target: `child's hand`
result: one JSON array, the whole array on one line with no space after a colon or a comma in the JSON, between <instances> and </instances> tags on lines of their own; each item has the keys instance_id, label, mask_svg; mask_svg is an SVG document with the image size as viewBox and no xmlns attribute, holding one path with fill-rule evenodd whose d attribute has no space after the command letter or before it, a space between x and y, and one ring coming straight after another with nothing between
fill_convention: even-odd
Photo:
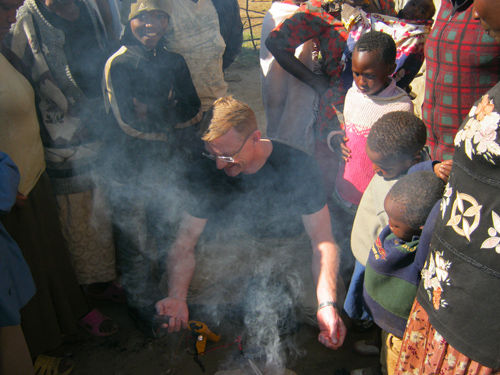
<instances>
[{"instance_id":1,"label":"child's hand","mask_svg":"<svg viewBox=\"0 0 500 375\"><path fill-rule=\"evenodd\" d=\"M138 120L143 122L147 121L147 104L142 103L140 102L135 98L133 98L133 102L136 116L137 116Z\"/></svg>"},{"instance_id":2,"label":"child's hand","mask_svg":"<svg viewBox=\"0 0 500 375\"><path fill-rule=\"evenodd\" d=\"M15 206L19 208L23 208L25 205L26 204L27 196L26 196L22 194L18 191L16 197L16 199Z\"/></svg>"},{"instance_id":3,"label":"child's hand","mask_svg":"<svg viewBox=\"0 0 500 375\"><path fill-rule=\"evenodd\" d=\"M335 134L330 140L330 144L332 149L336 152L341 155L344 161L347 161L351 156L351 151L346 145L346 143L350 140L343 134Z\"/></svg>"},{"instance_id":4,"label":"child's hand","mask_svg":"<svg viewBox=\"0 0 500 375\"><path fill-rule=\"evenodd\" d=\"M173 109L177 106L178 100L175 99L176 95L172 88L171 89L168 96L168 102L170 106L171 109Z\"/></svg>"},{"instance_id":5,"label":"child's hand","mask_svg":"<svg viewBox=\"0 0 500 375\"><path fill-rule=\"evenodd\" d=\"M438 163L434 166L434 171L436 175L446 183L448 182L449 177L453 162L452 160L448 160Z\"/></svg>"}]
</instances>

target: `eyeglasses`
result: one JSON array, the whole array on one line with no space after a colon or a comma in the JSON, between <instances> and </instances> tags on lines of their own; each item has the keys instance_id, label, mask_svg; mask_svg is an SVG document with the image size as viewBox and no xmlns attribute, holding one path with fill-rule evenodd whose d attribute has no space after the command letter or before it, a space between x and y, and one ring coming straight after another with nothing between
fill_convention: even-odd
<instances>
[{"instance_id":1,"label":"eyeglasses","mask_svg":"<svg viewBox=\"0 0 500 375\"><path fill-rule=\"evenodd\" d=\"M203 156L207 157L215 161L220 160L226 163L234 163L236 158L249 138L253 133L253 132L249 134L248 134L240 148L237 151L233 156L218 156L203 152Z\"/></svg>"}]
</instances>

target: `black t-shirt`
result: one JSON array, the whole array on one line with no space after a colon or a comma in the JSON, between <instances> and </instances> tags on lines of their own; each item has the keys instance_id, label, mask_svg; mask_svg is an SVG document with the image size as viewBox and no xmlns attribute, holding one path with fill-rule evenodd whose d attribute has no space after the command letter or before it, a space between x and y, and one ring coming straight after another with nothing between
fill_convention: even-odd
<instances>
[{"instance_id":1,"label":"black t-shirt","mask_svg":"<svg viewBox=\"0 0 500 375\"><path fill-rule=\"evenodd\" d=\"M273 140L273 151L262 168L254 174L241 174L235 177L227 176L223 170L217 170L215 162L207 158L200 160L188 178L193 201L188 210L189 214L195 217L209 219L205 232L215 230L244 232L258 238L279 238L296 236L304 232L301 215L309 215L317 212L325 206L326 200L318 165L313 157L300 150Z\"/></svg>"}]
</instances>

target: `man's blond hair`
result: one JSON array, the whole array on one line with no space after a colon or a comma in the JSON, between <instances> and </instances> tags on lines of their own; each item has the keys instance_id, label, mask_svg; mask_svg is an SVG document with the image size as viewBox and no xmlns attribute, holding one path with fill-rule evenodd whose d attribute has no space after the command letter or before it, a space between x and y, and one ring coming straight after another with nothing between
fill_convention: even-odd
<instances>
[{"instance_id":1,"label":"man's blond hair","mask_svg":"<svg viewBox=\"0 0 500 375\"><path fill-rule=\"evenodd\" d=\"M257 122L256 117L252 109L246 104L229 96L217 99L206 113L201 123L199 133L202 140L209 142L226 134L229 130L233 128L244 137L257 130Z\"/></svg>"}]
</instances>

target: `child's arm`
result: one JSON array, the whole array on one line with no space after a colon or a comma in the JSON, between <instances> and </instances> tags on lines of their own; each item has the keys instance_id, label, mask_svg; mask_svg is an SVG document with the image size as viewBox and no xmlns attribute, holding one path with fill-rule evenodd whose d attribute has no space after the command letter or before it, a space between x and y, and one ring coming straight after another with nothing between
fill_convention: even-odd
<instances>
[{"instance_id":1,"label":"child's arm","mask_svg":"<svg viewBox=\"0 0 500 375\"><path fill-rule=\"evenodd\" d=\"M443 162L429 160L418 163L413 166L408 170L408 174L414 173L420 171L432 171L436 174L438 178L442 179L447 184L451 169L453 163L452 160L447 160Z\"/></svg>"},{"instance_id":2,"label":"child's arm","mask_svg":"<svg viewBox=\"0 0 500 375\"><path fill-rule=\"evenodd\" d=\"M452 160L448 160L441 162L434 165L434 171L436 175L446 183L447 183L449 178L453 162Z\"/></svg>"},{"instance_id":3,"label":"child's arm","mask_svg":"<svg viewBox=\"0 0 500 375\"><path fill-rule=\"evenodd\" d=\"M351 150L345 145L349 140L345 135L344 131L333 131L328 134L327 140L327 144L331 151L335 152L342 156L343 160L346 161L351 157Z\"/></svg>"},{"instance_id":4,"label":"child's arm","mask_svg":"<svg viewBox=\"0 0 500 375\"><path fill-rule=\"evenodd\" d=\"M157 130L162 129L162 124L151 121L149 108L144 101L141 94L144 90L144 84L135 69L136 63L131 56L127 56L117 53L110 58L106 64L104 77L105 79L105 102L111 107L114 116L121 130L132 137L147 140L166 140L168 136L164 133Z\"/></svg>"},{"instance_id":5,"label":"child's arm","mask_svg":"<svg viewBox=\"0 0 500 375\"><path fill-rule=\"evenodd\" d=\"M137 74L131 66L118 62L112 64L109 70L109 75L113 90L112 94L118 107L121 118L124 122L130 125L138 121L143 122L147 122L147 105L143 102L138 94L138 89L134 78Z\"/></svg>"}]
</instances>

